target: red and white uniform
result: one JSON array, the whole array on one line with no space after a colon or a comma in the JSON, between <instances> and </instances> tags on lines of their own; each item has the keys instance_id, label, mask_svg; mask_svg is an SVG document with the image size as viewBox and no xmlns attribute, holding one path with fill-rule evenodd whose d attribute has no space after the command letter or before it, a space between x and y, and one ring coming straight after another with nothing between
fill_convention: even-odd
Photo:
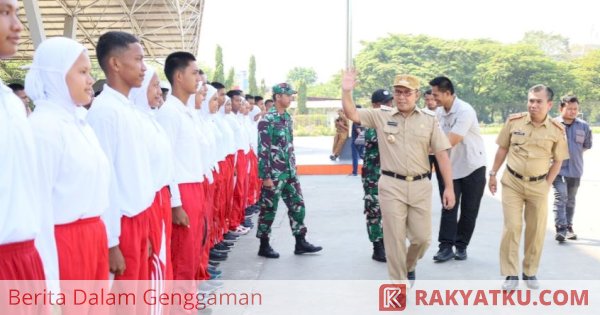
<instances>
[{"instance_id":1,"label":"red and white uniform","mask_svg":"<svg viewBox=\"0 0 600 315\"><path fill-rule=\"evenodd\" d=\"M41 280L45 278L42 262L33 242L40 234L42 229L43 216L36 197L38 192L34 141L22 101L0 80L0 153L0 164L4 170L0 172L0 280Z\"/></svg>"},{"instance_id":2,"label":"red and white uniform","mask_svg":"<svg viewBox=\"0 0 600 315\"><path fill-rule=\"evenodd\" d=\"M174 155L174 179L170 187L172 208L181 206L188 216L190 223L189 227L173 224L171 251L173 270L173 280L191 280L196 279L200 264L200 245L201 241L200 226L204 202L204 190L201 184L204 180L203 156L200 149L198 133L194 124L193 111L173 95L169 95L166 101L157 112L156 118L164 129L170 141Z\"/></svg>"},{"instance_id":3,"label":"red and white uniform","mask_svg":"<svg viewBox=\"0 0 600 315\"><path fill-rule=\"evenodd\" d=\"M155 197L151 207L150 216L150 240L153 252L149 262L150 279L159 281L172 279L171 251L170 252L172 223L170 192L168 185L173 183L174 175L174 163L173 150L168 136L166 132L156 119L155 115L157 110L151 108L147 95L150 82L156 72L149 66L146 71L144 80L140 88L132 88L129 97L141 114L149 152Z\"/></svg>"},{"instance_id":4,"label":"red and white uniform","mask_svg":"<svg viewBox=\"0 0 600 315\"><path fill-rule=\"evenodd\" d=\"M155 194L155 189L151 171L150 160L141 114L127 97L105 84L102 93L94 100L87 117L98 138L99 142L109 161L111 167L109 197L109 207L102 217L106 225L108 238L108 246L111 248L118 245L125 258L126 269L123 275L115 276L115 280L136 280L148 278L148 257L147 244L149 235L148 218L148 209L154 200Z\"/></svg>"}]
</instances>

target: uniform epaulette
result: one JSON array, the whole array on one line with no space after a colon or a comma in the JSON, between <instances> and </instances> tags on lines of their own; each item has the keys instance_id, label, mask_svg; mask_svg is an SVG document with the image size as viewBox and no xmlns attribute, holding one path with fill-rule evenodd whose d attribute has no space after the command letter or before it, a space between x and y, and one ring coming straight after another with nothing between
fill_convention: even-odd
<instances>
[{"instance_id":1,"label":"uniform epaulette","mask_svg":"<svg viewBox=\"0 0 600 315\"><path fill-rule=\"evenodd\" d=\"M562 131L564 132L565 130L565 128L563 124L555 119L551 119L552 124L554 125Z\"/></svg>"},{"instance_id":2,"label":"uniform epaulette","mask_svg":"<svg viewBox=\"0 0 600 315\"><path fill-rule=\"evenodd\" d=\"M520 112L522 113L517 113L509 115L508 117L508 121L510 121L524 117L527 115L527 112Z\"/></svg>"},{"instance_id":3,"label":"uniform epaulette","mask_svg":"<svg viewBox=\"0 0 600 315\"><path fill-rule=\"evenodd\" d=\"M428 109L420 109L421 112L426 114L430 116L434 116L435 118L436 114L434 112Z\"/></svg>"}]
</instances>

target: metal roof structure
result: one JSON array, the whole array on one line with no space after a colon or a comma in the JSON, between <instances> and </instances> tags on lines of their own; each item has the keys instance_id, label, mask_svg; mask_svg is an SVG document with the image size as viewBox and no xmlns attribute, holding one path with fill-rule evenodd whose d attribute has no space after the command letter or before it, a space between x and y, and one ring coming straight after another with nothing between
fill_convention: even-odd
<instances>
[{"instance_id":1,"label":"metal roof structure","mask_svg":"<svg viewBox=\"0 0 600 315\"><path fill-rule=\"evenodd\" d=\"M159 61L172 52L184 50L194 54L198 54L199 39L205 0L20 0L19 17L24 26L24 30L21 35L22 39L18 52L13 59L31 59L35 48L44 38L59 36L64 36L76 39L89 49L90 57L95 57L95 47L99 36L106 32L115 30L130 32L139 38L144 48L147 58Z\"/></svg>"}]
</instances>

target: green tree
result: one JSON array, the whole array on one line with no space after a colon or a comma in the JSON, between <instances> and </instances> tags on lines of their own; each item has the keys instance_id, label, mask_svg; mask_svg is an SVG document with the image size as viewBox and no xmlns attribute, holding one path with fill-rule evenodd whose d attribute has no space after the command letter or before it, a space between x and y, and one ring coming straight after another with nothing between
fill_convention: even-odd
<instances>
[{"instance_id":1,"label":"green tree","mask_svg":"<svg viewBox=\"0 0 600 315\"><path fill-rule=\"evenodd\" d=\"M569 39L561 35L557 34L548 33L541 31L529 31L524 34L523 38L520 43L532 45L538 48L542 51L548 56L558 60L563 60L567 58L570 53L569 43Z\"/></svg>"},{"instance_id":2,"label":"green tree","mask_svg":"<svg viewBox=\"0 0 600 315\"><path fill-rule=\"evenodd\" d=\"M261 96L262 95L264 96L268 91L269 90L267 86L266 85L264 78L261 80L260 91L259 90Z\"/></svg>"},{"instance_id":3,"label":"green tree","mask_svg":"<svg viewBox=\"0 0 600 315\"><path fill-rule=\"evenodd\" d=\"M297 114L303 115L308 114L307 103L307 85L305 81L304 80L300 80L298 88L297 112Z\"/></svg>"},{"instance_id":4,"label":"green tree","mask_svg":"<svg viewBox=\"0 0 600 315\"><path fill-rule=\"evenodd\" d=\"M225 81L224 69L223 60L223 54L222 49L220 45L217 45L215 55L215 67L214 76L212 80L215 81L222 83Z\"/></svg>"},{"instance_id":5,"label":"green tree","mask_svg":"<svg viewBox=\"0 0 600 315\"><path fill-rule=\"evenodd\" d=\"M328 82L315 84L308 86L308 96L317 97L339 99L341 98L341 91L340 87L341 83L341 75L336 73Z\"/></svg>"},{"instance_id":6,"label":"green tree","mask_svg":"<svg viewBox=\"0 0 600 315\"><path fill-rule=\"evenodd\" d=\"M292 82L298 85L302 80L307 85L313 85L317 80L317 76L316 71L312 68L299 67L295 67L288 72L287 78L288 82Z\"/></svg>"},{"instance_id":7,"label":"green tree","mask_svg":"<svg viewBox=\"0 0 600 315\"><path fill-rule=\"evenodd\" d=\"M229 89L233 88L233 87L235 83L235 71L233 67L231 67L228 72L227 78L224 83L225 87L229 90Z\"/></svg>"},{"instance_id":8,"label":"green tree","mask_svg":"<svg viewBox=\"0 0 600 315\"><path fill-rule=\"evenodd\" d=\"M258 95L259 91L257 84L256 75L256 62L255 57L253 54L250 59L249 66L249 94L254 95Z\"/></svg>"}]
</instances>

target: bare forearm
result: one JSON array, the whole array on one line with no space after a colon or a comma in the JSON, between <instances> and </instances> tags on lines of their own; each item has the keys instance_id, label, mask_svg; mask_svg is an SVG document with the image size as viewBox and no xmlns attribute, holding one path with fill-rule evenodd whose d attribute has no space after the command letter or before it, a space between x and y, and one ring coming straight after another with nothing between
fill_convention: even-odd
<instances>
[{"instance_id":1,"label":"bare forearm","mask_svg":"<svg viewBox=\"0 0 600 315\"><path fill-rule=\"evenodd\" d=\"M554 161L552 165L549 170L547 177L547 181L551 183L552 183L560 171L562 163L562 161Z\"/></svg>"},{"instance_id":2,"label":"bare forearm","mask_svg":"<svg viewBox=\"0 0 600 315\"><path fill-rule=\"evenodd\" d=\"M500 147L499 146L495 156L494 163L492 167L492 171L497 172L498 170L504 162L506 158L508 151L508 149L506 148Z\"/></svg>"},{"instance_id":3,"label":"bare forearm","mask_svg":"<svg viewBox=\"0 0 600 315\"><path fill-rule=\"evenodd\" d=\"M438 163L440 169L438 170L441 172L445 187L454 189L453 188L452 172L451 167L450 161L446 150L435 153L435 156Z\"/></svg>"},{"instance_id":4,"label":"bare forearm","mask_svg":"<svg viewBox=\"0 0 600 315\"><path fill-rule=\"evenodd\" d=\"M360 118L356 109L352 96L352 91L350 90L342 90L342 104L344 112L347 118L351 120L356 123L360 123Z\"/></svg>"}]
</instances>

